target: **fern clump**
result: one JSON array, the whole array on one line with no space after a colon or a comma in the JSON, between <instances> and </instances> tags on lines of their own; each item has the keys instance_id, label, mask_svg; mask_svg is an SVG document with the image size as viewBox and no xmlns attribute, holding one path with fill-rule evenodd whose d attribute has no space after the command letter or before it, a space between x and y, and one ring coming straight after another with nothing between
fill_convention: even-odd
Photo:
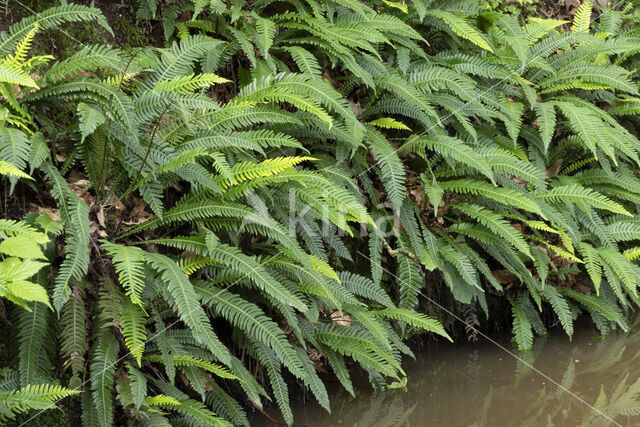
<instances>
[{"instance_id":1,"label":"fern clump","mask_svg":"<svg viewBox=\"0 0 640 427\"><path fill-rule=\"evenodd\" d=\"M29 213L23 221L0 220L0 295L16 304L18 357L2 386L4 419L30 409L47 409L65 397L81 408L86 425L128 423L248 424L246 409L274 401L287 425L294 422L288 391L292 380L307 387L323 408L332 408L319 367L325 365L351 395L356 393L350 377L354 367L365 371L374 386L405 382L401 358L414 355L406 340L425 331L451 340L457 330L439 322L443 310L480 307L488 318L496 304L510 307L515 345L526 351L547 328L540 313L550 313L570 337L578 314L588 314L603 334L627 326L625 314L637 304L640 256L638 102L636 70L638 38L630 11L606 7L592 20L592 5L583 4L572 23L489 13L475 2L421 2L285 1L276 7L267 2L184 1L140 1L138 20L161 20L166 46L128 50L109 45L83 46L67 58L29 57L29 48L38 31L74 21L92 21L109 29L99 10L68 4L22 20L0 36L0 169L14 198L37 190L45 194L43 214Z\"/></svg>"}]
</instances>

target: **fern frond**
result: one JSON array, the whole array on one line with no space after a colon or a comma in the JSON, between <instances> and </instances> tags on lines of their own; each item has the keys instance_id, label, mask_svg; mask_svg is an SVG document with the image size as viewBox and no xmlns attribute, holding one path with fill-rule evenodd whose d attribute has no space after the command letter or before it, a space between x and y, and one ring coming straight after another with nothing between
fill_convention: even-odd
<instances>
[{"instance_id":1,"label":"fern frond","mask_svg":"<svg viewBox=\"0 0 640 427\"><path fill-rule=\"evenodd\" d=\"M584 33L589 31L590 24L591 20L592 8L593 7L590 1L583 2L575 13L571 29L575 32Z\"/></svg>"},{"instance_id":2,"label":"fern frond","mask_svg":"<svg viewBox=\"0 0 640 427\"><path fill-rule=\"evenodd\" d=\"M531 259L532 257L530 250L521 233L516 230L500 215L481 206L472 204L463 203L455 205L457 209L477 220L482 224L486 226L499 235Z\"/></svg>"},{"instance_id":3,"label":"fern frond","mask_svg":"<svg viewBox=\"0 0 640 427\"><path fill-rule=\"evenodd\" d=\"M517 301L510 300L512 306L513 322L513 331L514 337L519 349L523 351L530 349L533 343L533 334L532 327L521 305Z\"/></svg>"},{"instance_id":4,"label":"fern frond","mask_svg":"<svg viewBox=\"0 0 640 427\"><path fill-rule=\"evenodd\" d=\"M464 193L484 196L492 199L498 202L544 216L538 205L531 199L526 196L524 192L521 193L507 188L493 186L487 183L480 181L468 179L460 179L462 180L444 181L440 181L439 184L443 189L459 193Z\"/></svg>"},{"instance_id":5,"label":"fern frond","mask_svg":"<svg viewBox=\"0 0 640 427\"><path fill-rule=\"evenodd\" d=\"M52 385L46 384L34 385L30 384L26 386L16 390L0 392L0 419L5 420L13 419L19 413L25 412L31 409L48 409L55 406L55 402L66 397L81 393L77 390L70 390L58 385Z\"/></svg>"},{"instance_id":6,"label":"fern frond","mask_svg":"<svg viewBox=\"0 0 640 427\"><path fill-rule=\"evenodd\" d=\"M193 74L178 76L170 80L164 80L157 83L153 89L154 92L162 93L163 92L173 92L185 95L201 88L206 88L215 84L226 83L230 81L214 74L199 74L197 75Z\"/></svg>"},{"instance_id":7,"label":"fern frond","mask_svg":"<svg viewBox=\"0 0 640 427\"><path fill-rule=\"evenodd\" d=\"M167 287L168 293L171 297L169 301L173 308L184 322L191 330L195 339L207 348L223 363L229 363L229 352L222 344L214 332L206 315L200 304L199 300L191 282L174 261L164 255L145 252L144 257L149 264L160 273L160 277Z\"/></svg>"},{"instance_id":8,"label":"fern frond","mask_svg":"<svg viewBox=\"0 0 640 427\"><path fill-rule=\"evenodd\" d=\"M209 257L214 259L250 279L258 287L272 296L278 301L296 308L302 312L306 312L307 308L303 302L295 295L275 280L267 271L264 267L253 258L244 254L234 247L222 243L210 250Z\"/></svg>"},{"instance_id":9,"label":"fern frond","mask_svg":"<svg viewBox=\"0 0 640 427\"><path fill-rule=\"evenodd\" d=\"M626 329L626 323L620 309L615 305L607 302L593 295L579 293L569 288L560 288L560 290L563 294L576 301L588 308L597 312L608 320L618 323L623 329Z\"/></svg>"},{"instance_id":10,"label":"fern frond","mask_svg":"<svg viewBox=\"0 0 640 427\"><path fill-rule=\"evenodd\" d=\"M427 10L427 14L431 15L441 20L448 25L455 34L470 41L476 45L490 52L494 52L483 35L478 30L474 28L462 17L453 14L447 11L435 9Z\"/></svg>"},{"instance_id":11,"label":"fern frond","mask_svg":"<svg viewBox=\"0 0 640 427\"><path fill-rule=\"evenodd\" d=\"M133 246L127 246L117 245L102 239L101 245L107 254L112 257L116 272L122 285L125 289L126 294L130 297L132 302L143 308L141 296L144 286L144 250Z\"/></svg>"},{"instance_id":12,"label":"fern frond","mask_svg":"<svg viewBox=\"0 0 640 427\"><path fill-rule=\"evenodd\" d=\"M98 416L98 420L101 425L112 425L114 417L113 398L112 393L115 374L118 351L118 343L113 335L107 331L103 331L99 336L95 348L90 369L91 379L91 387L93 398L93 402Z\"/></svg>"},{"instance_id":13,"label":"fern frond","mask_svg":"<svg viewBox=\"0 0 640 427\"><path fill-rule=\"evenodd\" d=\"M404 200L406 196L405 177L405 171L397 152L379 132L368 128L367 133L367 137L371 150L375 157L381 171L381 179L387 191L389 198L396 208L401 209Z\"/></svg>"},{"instance_id":14,"label":"fern frond","mask_svg":"<svg viewBox=\"0 0 640 427\"><path fill-rule=\"evenodd\" d=\"M571 311L567 302L557 289L554 286L548 285L543 288L542 293L547 300L551 305L565 331L570 338L573 334L573 319Z\"/></svg>"},{"instance_id":15,"label":"fern frond","mask_svg":"<svg viewBox=\"0 0 640 427\"><path fill-rule=\"evenodd\" d=\"M125 344L137 362L140 367L145 347L147 334L145 326L146 320L146 315L141 307L125 297L120 305L120 317Z\"/></svg>"},{"instance_id":16,"label":"fern frond","mask_svg":"<svg viewBox=\"0 0 640 427\"><path fill-rule=\"evenodd\" d=\"M554 201L575 203L582 206L589 206L600 209L629 216L633 216L624 207L601 194L595 191L577 184L564 185L557 186L546 192L537 195L540 199Z\"/></svg>"},{"instance_id":17,"label":"fern frond","mask_svg":"<svg viewBox=\"0 0 640 427\"><path fill-rule=\"evenodd\" d=\"M417 313L408 309L398 308L388 308L386 309L375 312L375 314L383 317L403 321L410 325L439 335L453 342L451 338L446 332L440 322L421 313Z\"/></svg>"},{"instance_id":18,"label":"fern frond","mask_svg":"<svg viewBox=\"0 0 640 427\"><path fill-rule=\"evenodd\" d=\"M70 386L75 387L80 385L83 372L85 368L85 354L88 346L87 339L87 330L86 326L87 316L85 310L83 297L79 288L75 288L71 293L71 299L67 301L62 310L60 321L62 329L60 334L62 339L60 349L62 356L66 358L66 362L71 368L73 376Z\"/></svg>"},{"instance_id":19,"label":"fern frond","mask_svg":"<svg viewBox=\"0 0 640 427\"><path fill-rule=\"evenodd\" d=\"M478 171L493 181L493 175L490 166L483 156L478 156L476 152L461 140L456 138L442 135L432 135L434 136L422 137L411 140L406 144L416 144L423 145L434 151L447 157L456 162L462 163Z\"/></svg>"}]
</instances>

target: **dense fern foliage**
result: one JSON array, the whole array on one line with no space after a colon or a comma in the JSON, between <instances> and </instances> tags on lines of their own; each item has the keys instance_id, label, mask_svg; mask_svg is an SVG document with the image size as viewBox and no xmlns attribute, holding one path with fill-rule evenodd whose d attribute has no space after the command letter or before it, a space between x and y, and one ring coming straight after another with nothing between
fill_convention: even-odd
<instances>
[{"instance_id":1,"label":"dense fern foliage","mask_svg":"<svg viewBox=\"0 0 640 427\"><path fill-rule=\"evenodd\" d=\"M520 349L530 349L535 335L547 333L543 314L551 313L570 337L578 314L588 313L603 334L626 326L626 315L638 302L640 235L637 119L640 108L635 72L640 40L631 7L596 9L584 2L572 23L485 12L473 1L358 2L341 0L268 2L172 1L144 0L137 19L161 21L166 47L125 50L109 45L80 46L71 57L29 56L30 45L37 33L69 22L88 21L111 30L99 10L69 3L28 17L0 35L0 156L8 191L44 192L42 213L30 213L23 222L0 219L0 293L13 303L18 354L0 387L0 417L6 420L27 409L44 410L67 398L80 408L85 425L142 424L248 424L246 409L274 401L287 425L293 423L288 386L295 378L329 411L331 405L320 372L330 371L352 396L351 370L358 365L376 387L403 380L402 357L413 355L405 339L424 331L450 338L441 323L447 309L428 295L450 295L454 315L477 306L490 316L489 296L512 307L514 340Z\"/></svg>"}]
</instances>

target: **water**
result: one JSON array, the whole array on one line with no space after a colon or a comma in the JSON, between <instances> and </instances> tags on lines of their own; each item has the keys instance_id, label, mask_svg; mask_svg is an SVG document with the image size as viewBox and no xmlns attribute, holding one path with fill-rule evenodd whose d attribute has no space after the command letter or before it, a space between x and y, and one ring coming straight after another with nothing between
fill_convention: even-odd
<instances>
[{"instance_id":1,"label":"water","mask_svg":"<svg viewBox=\"0 0 640 427\"><path fill-rule=\"evenodd\" d=\"M358 382L356 400L335 385L328 385L333 412L329 415L313 401L302 402L300 396L292 397L296 426L506 426L612 426L616 425L633 426L640 425L640 332L620 333L602 340L591 327L581 327L571 343L562 335L537 340L532 352L517 355L603 413L602 415L491 343L439 345L436 350L424 352L414 361L408 360L403 365L409 377L406 392L401 390L374 391L363 382ZM508 349L513 349L508 342L502 342Z\"/></svg>"}]
</instances>

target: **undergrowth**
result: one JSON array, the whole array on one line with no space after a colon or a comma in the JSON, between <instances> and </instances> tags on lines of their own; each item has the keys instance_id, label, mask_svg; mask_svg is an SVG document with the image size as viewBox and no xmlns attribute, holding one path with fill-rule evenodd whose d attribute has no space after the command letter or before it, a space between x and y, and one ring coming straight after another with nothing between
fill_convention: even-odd
<instances>
[{"instance_id":1,"label":"undergrowth","mask_svg":"<svg viewBox=\"0 0 640 427\"><path fill-rule=\"evenodd\" d=\"M635 71L640 44L632 6L598 9L584 2L571 22L503 15L472 1L361 2L346 0L271 2L173 1L145 0L136 14L141 25L158 22L166 39L164 48L86 44L64 58L29 54L37 34L82 22L113 33L100 10L70 3L28 16L0 35L0 167L9 194L38 194L26 217L0 220L0 293L5 299L18 351L0 383L0 416L4 421L30 409L32 418L66 398L81 409L83 424L215 425L248 424L246 411L275 401L286 424L294 423L288 392L293 378L330 410L323 372L329 371L354 396L350 373L358 365L376 388L405 383L402 356L413 356L406 339L426 331L451 339L440 322L448 310L434 301L421 299L435 286L455 300L454 315L468 317L481 309L489 317L488 293L512 306L514 342L523 351L548 327L539 314L550 312L570 337L576 317L587 313L602 333L628 328L626 316L638 303L640 240L637 116L640 109Z\"/></svg>"}]
</instances>

